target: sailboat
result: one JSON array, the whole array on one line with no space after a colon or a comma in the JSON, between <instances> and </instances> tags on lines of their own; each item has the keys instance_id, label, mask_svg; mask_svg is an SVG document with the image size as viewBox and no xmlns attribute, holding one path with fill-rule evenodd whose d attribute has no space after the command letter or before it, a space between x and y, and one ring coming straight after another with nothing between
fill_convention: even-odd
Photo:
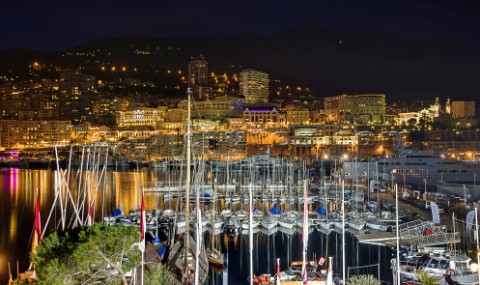
<instances>
[{"instance_id":1,"label":"sailboat","mask_svg":"<svg viewBox=\"0 0 480 285\"><path fill-rule=\"evenodd\" d=\"M190 227L188 221L185 226L186 228L182 239L175 242L172 247L169 258L169 264L176 278L175 280L175 284L204 284L208 276L208 260L207 255L201 244L200 237L201 233L198 229L195 241L190 233L189 229ZM187 118L186 147L186 201L185 206L186 220L190 221L190 200L191 178L191 135L190 131L191 117L191 91L189 87L187 94L187 105L188 103ZM198 220L197 225L202 224ZM196 214L198 219L200 215Z\"/></svg>"},{"instance_id":2,"label":"sailboat","mask_svg":"<svg viewBox=\"0 0 480 285\"><path fill-rule=\"evenodd\" d=\"M209 262L212 265L223 267L224 265L224 258L222 253L216 248L215 239L216 235L214 230L215 228L216 227L212 226L211 239L211 247L207 249L207 254ZM214 204L213 209L214 207L214 213L211 218L212 219L211 224L215 226L216 210L216 202L217 198L216 191L216 180L215 178L213 186L214 196Z\"/></svg>"}]
</instances>

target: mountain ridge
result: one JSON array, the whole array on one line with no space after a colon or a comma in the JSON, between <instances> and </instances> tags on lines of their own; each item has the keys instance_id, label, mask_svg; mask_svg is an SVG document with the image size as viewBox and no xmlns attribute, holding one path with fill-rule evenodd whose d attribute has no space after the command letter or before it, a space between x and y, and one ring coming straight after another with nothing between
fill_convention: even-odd
<instances>
[{"instance_id":1,"label":"mountain ridge","mask_svg":"<svg viewBox=\"0 0 480 285\"><path fill-rule=\"evenodd\" d=\"M272 35L260 35L248 34L228 36L200 36L155 38L151 37L123 37L93 40L73 48L54 52L40 52L16 49L0 52L0 68L8 70L19 68L18 59L23 63L38 59L53 63L63 67L73 67L86 64L84 58L64 57L65 53L88 52L95 52L99 61L114 64L125 63L143 68L150 67L173 67L185 70L191 56L204 55L209 64L211 70L220 72L234 68L253 68L270 73L272 78L297 82L308 82L312 87L316 96L321 97L341 94L378 93L385 93L388 97L396 99L410 99L421 98L432 100L436 97L444 99L448 97L458 100L474 100L480 89L480 47L457 44L428 42L409 40L382 33L343 30L302 26L294 29ZM145 52L150 54L136 54L135 50Z\"/></svg>"}]
</instances>

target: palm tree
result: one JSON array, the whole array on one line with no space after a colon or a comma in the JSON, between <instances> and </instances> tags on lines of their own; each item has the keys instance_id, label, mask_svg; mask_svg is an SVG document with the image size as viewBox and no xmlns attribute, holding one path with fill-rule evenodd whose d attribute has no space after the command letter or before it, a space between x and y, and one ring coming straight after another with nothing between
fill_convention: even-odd
<instances>
[{"instance_id":1,"label":"palm tree","mask_svg":"<svg viewBox=\"0 0 480 285\"><path fill-rule=\"evenodd\" d=\"M438 282L442 279L432 275L430 275L425 271L423 270L417 273L416 274L417 279L423 284L426 285L434 285L438 283Z\"/></svg>"},{"instance_id":2,"label":"palm tree","mask_svg":"<svg viewBox=\"0 0 480 285\"><path fill-rule=\"evenodd\" d=\"M377 278L370 274L368 275L358 275L350 277L347 283L347 285L380 285L381 283Z\"/></svg>"}]
</instances>

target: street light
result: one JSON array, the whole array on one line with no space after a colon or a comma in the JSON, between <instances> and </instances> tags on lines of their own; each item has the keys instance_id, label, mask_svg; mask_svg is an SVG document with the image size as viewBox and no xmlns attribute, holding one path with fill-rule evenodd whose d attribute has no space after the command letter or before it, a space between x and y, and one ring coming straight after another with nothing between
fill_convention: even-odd
<instances>
[{"instance_id":1,"label":"street light","mask_svg":"<svg viewBox=\"0 0 480 285\"><path fill-rule=\"evenodd\" d=\"M424 179L424 186L425 184L424 192L423 197L424 195L424 199L426 202L427 188L427 181L424 177L423 181Z\"/></svg>"}]
</instances>

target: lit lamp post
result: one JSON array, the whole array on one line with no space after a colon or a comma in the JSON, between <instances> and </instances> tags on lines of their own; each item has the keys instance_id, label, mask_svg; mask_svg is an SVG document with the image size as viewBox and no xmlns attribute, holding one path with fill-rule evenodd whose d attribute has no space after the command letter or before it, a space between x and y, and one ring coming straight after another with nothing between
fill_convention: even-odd
<instances>
[{"instance_id":1,"label":"lit lamp post","mask_svg":"<svg viewBox=\"0 0 480 285\"><path fill-rule=\"evenodd\" d=\"M426 202L427 188L427 181L426 179L422 179L424 180L424 194L423 192L424 199Z\"/></svg>"}]
</instances>

